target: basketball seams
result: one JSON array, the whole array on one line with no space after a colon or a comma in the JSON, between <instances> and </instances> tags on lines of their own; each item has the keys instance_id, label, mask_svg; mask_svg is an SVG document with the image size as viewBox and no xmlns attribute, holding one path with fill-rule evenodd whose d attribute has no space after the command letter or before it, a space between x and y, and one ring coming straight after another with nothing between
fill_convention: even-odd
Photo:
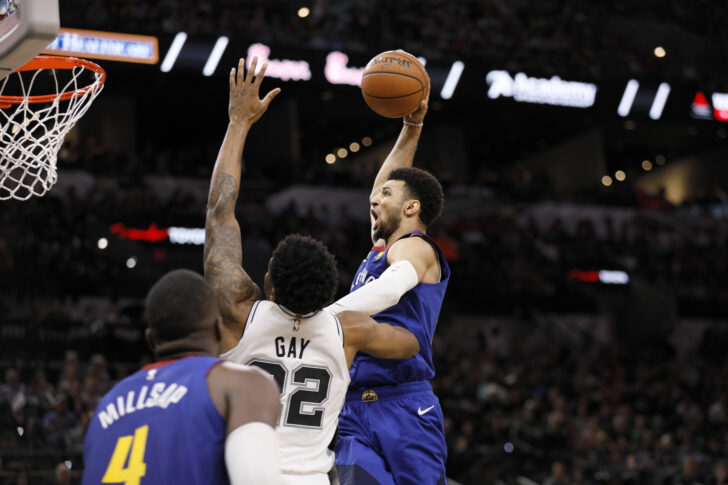
<instances>
[{"instance_id":1,"label":"basketball seams","mask_svg":"<svg viewBox=\"0 0 728 485\"><path fill-rule=\"evenodd\" d=\"M426 88L422 87L421 88L413 92L397 96L392 96L388 97L382 96L378 96L370 94L365 91L362 90L363 94L366 96L376 99L384 99L382 100L391 99L402 99L422 92L422 91Z\"/></svg>"}]
</instances>

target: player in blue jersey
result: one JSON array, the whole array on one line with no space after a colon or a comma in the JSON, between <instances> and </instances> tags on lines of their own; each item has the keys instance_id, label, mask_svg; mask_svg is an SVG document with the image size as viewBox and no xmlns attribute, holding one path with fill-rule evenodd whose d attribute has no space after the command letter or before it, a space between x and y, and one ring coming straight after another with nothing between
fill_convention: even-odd
<instances>
[{"instance_id":1,"label":"player in blue jersey","mask_svg":"<svg viewBox=\"0 0 728 485\"><path fill-rule=\"evenodd\" d=\"M351 287L351 293L330 307L330 311L357 310L372 314L376 319L406 328L418 338L420 351L415 357L404 360L385 360L358 354L351 367L351 382L346 402L340 417L336 457L336 465L341 485L402 485L407 484L432 485L445 483L446 448L442 410L429 382L434 375L431 344L450 273L442 252L424 231L441 213L444 197L440 183L428 172L411 167L427 109L426 100L416 112L405 117L400 137L378 173L370 197L372 239L375 245L361 265Z\"/></svg>"},{"instance_id":2,"label":"player in blue jersey","mask_svg":"<svg viewBox=\"0 0 728 485\"><path fill-rule=\"evenodd\" d=\"M244 367L216 358L223 324L213 289L199 274L185 270L176 270L162 277L149 292L146 303L148 324L147 339L158 360L118 383L103 397L89 426L84 443L84 484L114 483L127 485L160 484L279 484L279 452L275 427L280 411L277 385L269 375L253 367Z\"/></svg>"}]
</instances>

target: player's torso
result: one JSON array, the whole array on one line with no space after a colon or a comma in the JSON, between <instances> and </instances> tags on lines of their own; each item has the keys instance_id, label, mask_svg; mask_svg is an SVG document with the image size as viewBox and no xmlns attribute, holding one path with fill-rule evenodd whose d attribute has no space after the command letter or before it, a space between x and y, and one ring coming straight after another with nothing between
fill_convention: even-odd
<instances>
[{"instance_id":1,"label":"player's torso","mask_svg":"<svg viewBox=\"0 0 728 485\"><path fill-rule=\"evenodd\" d=\"M84 484L113 483L135 483L140 484L183 483L187 484L228 483L224 460L225 422L209 396L206 374L221 359L199 356L148 366L117 384L100 402L87 432L84 447Z\"/></svg>"},{"instance_id":2,"label":"player's torso","mask_svg":"<svg viewBox=\"0 0 728 485\"><path fill-rule=\"evenodd\" d=\"M255 303L251 310L242 339L235 348L222 356L237 363L256 365L273 375L282 390L281 396L282 412L277 430L281 447L281 464L283 472L306 473L327 473L333 464L333 453L327 448L334 434L349 382L349 375L343 345L343 331L337 319L329 313L319 312L300 319L275 303L263 300Z\"/></svg>"},{"instance_id":3,"label":"player's torso","mask_svg":"<svg viewBox=\"0 0 728 485\"><path fill-rule=\"evenodd\" d=\"M413 358L404 360L378 359L361 353L356 356L351 368L351 388L356 389L433 379L434 375L431 344L450 275L449 267L440 249L426 235L415 231L410 237L421 237L431 244L439 259L441 273L440 282L435 284L421 283L403 295L398 304L374 316L377 321L398 325L412 332L418 340L420 347L420 353ZM352 292L379 277L388 268L387 257L388 247L373 247L359 268L350 289Z\"/></svg>"}]
</instances>

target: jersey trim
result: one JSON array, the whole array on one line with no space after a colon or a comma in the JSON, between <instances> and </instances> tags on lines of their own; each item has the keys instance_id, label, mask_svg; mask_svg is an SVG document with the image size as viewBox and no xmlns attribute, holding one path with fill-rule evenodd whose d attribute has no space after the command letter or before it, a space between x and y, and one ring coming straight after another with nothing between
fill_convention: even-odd
<instances>
[{"instance_id":1,"label":"jersey trim","mask_svg":"<svg viewBox=\"0 0 728 485\"><path fill-rule=\"evenodd\" d=\"M413 235L421 235L426 236L426 232L415 230L411 232L406 234L389 244L385 246L373 246L371 250L372 251L382 252L387 250L394 244L400 240L409 237Z\"/></svg>"},{"instance_id":2,"label":"jersey trim","mask_svg":"<svg viewBox=\"0 0 728 485\"><path fill-rule=\"evenodd\" d=\"M295 313L288 309L282 305L276 303L281 310L288 315L294 318L301 318L299 319L309 318L317 314L322 310L316 310L316 311L301 315Z\"/></svg>"},{"instance_id":3,"label":"jersey trim","mask_svg":"<svg viewBox=\"0 0 728 485\"><path fill-rule=\"evenodd\" d=\"M336 315L333 315L335 319L337 326L337 331L341 337L342 347L345 347L345 336L343 330L343 328L340 321Z\"/></svg>"}]
</instances>

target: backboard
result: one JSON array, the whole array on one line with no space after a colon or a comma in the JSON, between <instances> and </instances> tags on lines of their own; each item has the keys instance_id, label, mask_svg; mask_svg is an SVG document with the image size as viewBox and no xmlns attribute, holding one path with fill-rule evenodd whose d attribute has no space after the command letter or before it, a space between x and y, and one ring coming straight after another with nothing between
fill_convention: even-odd
<instances>
[{"instance_id":1,"label":"backboard","mask_svg":"<svg viewBox=\"0 0 728 485\"><path fill-rule=\"evenodd\" d=\"M43 50L57 37L60 27L58 0L0 0L0 80L29 61Z\"/></svg>"}]
</instances>

